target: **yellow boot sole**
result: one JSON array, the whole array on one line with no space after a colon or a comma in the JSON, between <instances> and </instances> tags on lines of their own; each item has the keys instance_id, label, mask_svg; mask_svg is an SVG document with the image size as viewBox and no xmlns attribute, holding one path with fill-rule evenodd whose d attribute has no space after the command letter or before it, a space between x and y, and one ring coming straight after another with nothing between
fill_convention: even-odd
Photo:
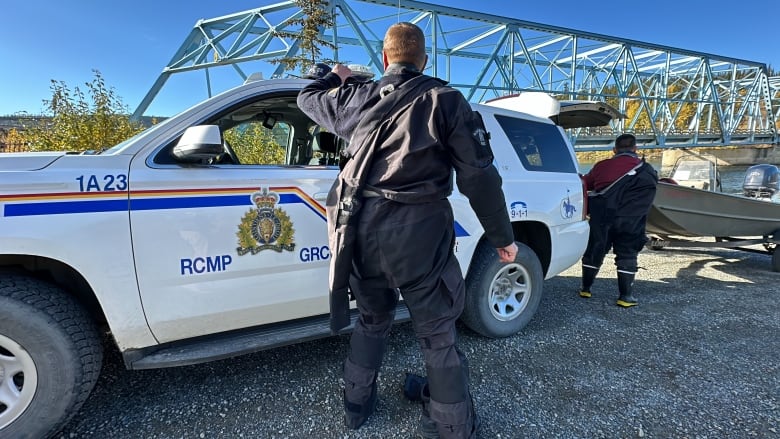
<instances>
[{"instance_id":1,"label":"yellow boot sole","mask_svg":"<svg viewBox=\"0 0 780 439\"><path fill-rule=\"evenodd\" d=\"M616 305L626 308L630 307L635 306L639 303L635 302L628 302L618 299L616 303Z\"/></svg>"}]
</instances>

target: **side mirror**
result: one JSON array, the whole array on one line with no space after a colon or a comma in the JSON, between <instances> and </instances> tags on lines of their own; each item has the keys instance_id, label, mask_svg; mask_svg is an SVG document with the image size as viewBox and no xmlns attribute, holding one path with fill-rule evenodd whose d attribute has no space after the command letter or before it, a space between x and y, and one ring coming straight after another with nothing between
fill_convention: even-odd
<instances>
[{"instance_id":1,"label":"side mirror","mask_svg":"<svg viewBox=\"0 0 780 439\"><path fill-rule=\"evenodd\" d=\"M173 149L172 153L175 158L181 161L192 163L198 163L211 160L223 153L223 148L220 130L218 126L214 125L202 125L187 128Z\"/></svg>"}]
</instances>

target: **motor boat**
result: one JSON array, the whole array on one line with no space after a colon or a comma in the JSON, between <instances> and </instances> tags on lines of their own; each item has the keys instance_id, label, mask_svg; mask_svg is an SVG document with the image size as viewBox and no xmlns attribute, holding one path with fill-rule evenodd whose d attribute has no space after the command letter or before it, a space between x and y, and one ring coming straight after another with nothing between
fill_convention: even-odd
<instances>
[{"instance_id":1,"label":"motor boat","mask_svg":"<svg viewBox=\"0 0 780 439\"><path fill-rule=\"evenodd\" d=\"M772 198L780 192L780 171L775 165L756 165L747 170L742 189L742 194L729 194L721 192L716 159L703 156L688 158L684 157L675 164L670 177L659 181L655 197L647 218L646 230L650 237L649 247L656 249L668 246L701 247L705 246L739 248L763 243L765 252L772 254L773 269L780 272L780 252L775 253L775 248L780 241L780 203L772 202ZM716 238L714 243L697 240L690 243L684 238L702 238Z\"/></svg>"}]
</instances>

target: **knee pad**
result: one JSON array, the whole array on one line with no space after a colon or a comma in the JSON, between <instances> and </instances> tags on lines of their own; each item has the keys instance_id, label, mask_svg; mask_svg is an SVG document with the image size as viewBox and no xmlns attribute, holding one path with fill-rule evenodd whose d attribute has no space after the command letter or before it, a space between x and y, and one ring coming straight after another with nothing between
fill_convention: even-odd
<instances>
[{"instance_id":1,"label":"knee pad","mask_svg":"<svg viewBox=\"0 0 780 439\"><path fill-rule=\"evenodd\" d=\"M375 370L380 369L387 342L387 337L379 338L371 337L364 333L360 332L354 332L351 337L350 342L350 347L349 360L353 363L364 368Z\"/></svg>"}]
</instances>

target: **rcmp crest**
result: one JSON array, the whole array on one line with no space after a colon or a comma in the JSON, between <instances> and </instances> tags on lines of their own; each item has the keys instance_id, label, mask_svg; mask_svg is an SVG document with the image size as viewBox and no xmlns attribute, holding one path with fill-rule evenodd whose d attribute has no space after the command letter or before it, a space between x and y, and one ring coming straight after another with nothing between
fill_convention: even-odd
<instances>
[{"instance_id":1,"label":"rcmp crest","mask_svg":"<svg viewBox=\"0 0 780 439\"><path fill-rule=\"evenodd\" d=\"M280 198L278 194L270 191L266 187L252 194L250 199L257 208L251 209L243 216L237 233L238 243L237 253L240 257L248 253L255 254L264 250L273 250L277 252L288 251L293 251L295 247L294 238L294 228L289 216L283 209L275 207Z\"/></svg>"}]
</instances>

